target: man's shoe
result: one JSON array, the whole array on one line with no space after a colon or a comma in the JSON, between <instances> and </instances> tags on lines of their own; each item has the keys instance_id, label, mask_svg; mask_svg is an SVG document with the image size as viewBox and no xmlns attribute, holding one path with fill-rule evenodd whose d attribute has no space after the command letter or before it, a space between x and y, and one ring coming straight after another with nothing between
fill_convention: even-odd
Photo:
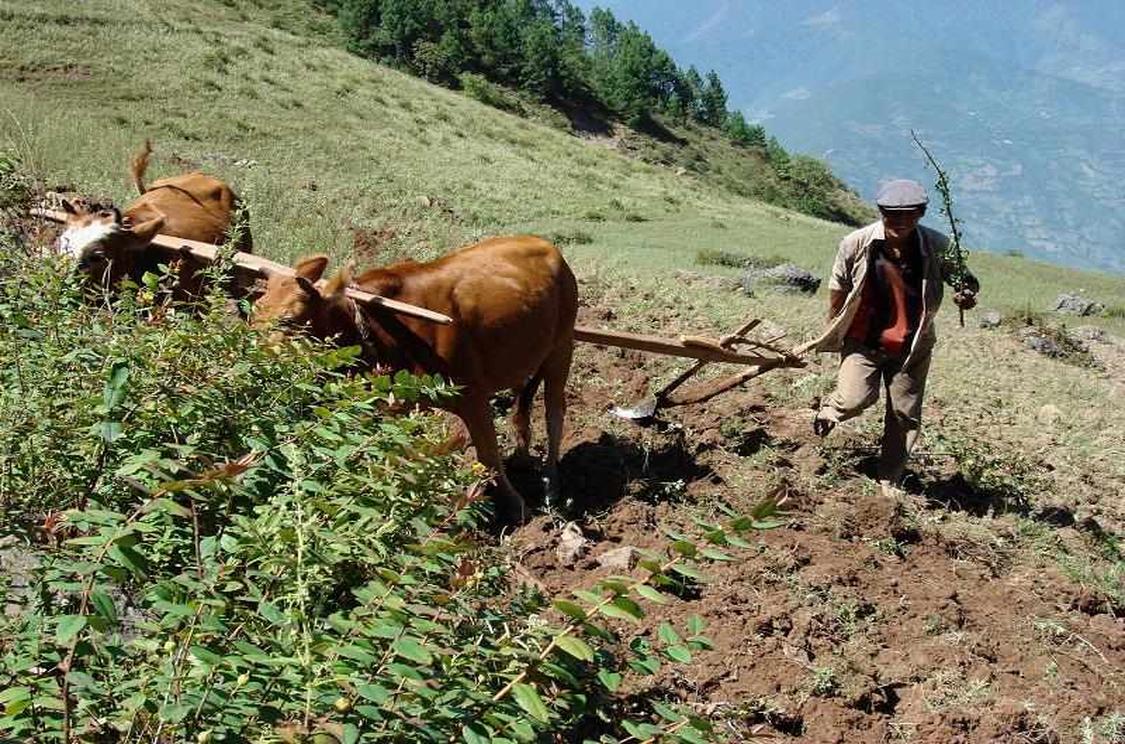
<instances>
[{"instance_id":1,"label":"man's shoe","mask_svg":"<svg viewBox=\"0 0 1125 744\"><path fill-rule=\"evenodd\" d=\"M825 437L835 428L836 422L820 417L818 414L813 421L813 429L815 434L820 437Z\"/></svg>"},{"instance_id":2,"label":"man's shoe","mask_svg":"<svg viewBox=\"0 0 1125 744\"><path fill-rule=\"evenodd\" d=\"M897 502L902 502L906 497L906 492L893 482L888 480L880 479L879 482L882 495Z\"/></svg>"}]
</instances>

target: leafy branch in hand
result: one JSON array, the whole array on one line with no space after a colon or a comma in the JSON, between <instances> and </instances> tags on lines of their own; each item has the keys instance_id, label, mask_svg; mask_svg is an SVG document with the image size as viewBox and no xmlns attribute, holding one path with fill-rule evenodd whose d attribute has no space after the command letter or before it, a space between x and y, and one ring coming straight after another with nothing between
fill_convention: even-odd
<instances>
[{"instance_id":1,"label":"leafy branch in hand","mask_svg":"<svg viewBox=\"0 0 1125 744\"><path fill-rule=\"evenodd\" d=\"M914 130L910 131L914 142L922 151L937 175L935 186L942 198L942 213L947 217L950 227L950 240L942 257L953 268L949 279L951 284L958 293L970 286L968 269L966 260L967 254L961 243L960 220L954 216L950 181L945 171L922 142ZM964 326L963 309L960 314L960 325Z\"/></svg>"}]
</instances>

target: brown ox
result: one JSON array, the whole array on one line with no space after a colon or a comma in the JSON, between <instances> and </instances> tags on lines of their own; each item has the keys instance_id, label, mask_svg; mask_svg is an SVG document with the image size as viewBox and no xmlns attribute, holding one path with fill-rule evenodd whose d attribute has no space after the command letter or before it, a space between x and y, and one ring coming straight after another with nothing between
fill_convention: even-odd
<instances>
[{"instance_id":1,"label":"brown ox","mask_svg":"<svg viewBox=\"0 0 1125 744\"><path fill-rule=\"evenodd\" d=\"M198 172L158 180L146 188L144 178L151 152L151 145L148 140L131 162L130 171L140 196L122 211L115 208L64 201L62 205L68 219L59 240L60 251L74 257L80 270L99 280L106 279L110 285L127 276L138 282L145 272L155 272L159 263L165 263L172 257L167 250L154 250L150 244L155 235L159 234L216 244L224 242L232 233L237 233L236 249L250 253L252 245L248 224L233 225L239 211L239 202L233 191L222 181ZM190 296L199 291L198 280L188 280L177 287L183 295ZM203 265L197 262L192 263L192 274Z\"/></svg>"},{"instance_id":2,"label":"brown ox","mask_svg":"<svg viewBox=\"0 0 1125 744\"><path fill-rule=\"evenodd\" d=\"M461 394L446 407L464 421L481 463L497 473L501 517L521 521L526 517L525 502L504 474L489 401L493 393L506 388L519 391L513 418L518 453L526 454L530 440L530 405L540 382L544 382L548 443L546 473L548 501L559 492L557 466L565 412L565 387L571 363L578 298L576 279L555 245L534 236L492 238L424 264L409 261L365 272L354 279L353 287L450 315L454 325L443 326L377 309L361 308L343 294L351 279L344 271L319 289L315 286L329 263L324 255L301 259L295 266L296 276L270 275L264 295L255 304L255 324L281 323L304 326L312 336L362 346L365 363L440 375L463 387Z\"/></svg>"}]
</instances>

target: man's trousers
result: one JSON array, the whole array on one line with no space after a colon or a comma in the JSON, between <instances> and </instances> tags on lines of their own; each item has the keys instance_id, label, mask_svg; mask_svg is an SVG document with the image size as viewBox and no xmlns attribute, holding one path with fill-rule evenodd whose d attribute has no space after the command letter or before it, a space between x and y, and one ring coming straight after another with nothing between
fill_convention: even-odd
<instances>
[{"instance_id":1,"label":"man's trousers","mask_svg":"<svg viewBox=\"0 0 1125 744\"><path fill-rule=\"evenodd\" d=\"M836 423L855 417L878 400L881 385L886 391L886 407L878 479L898 485L902 477L909 454L913 449L920 433L922 404L925 384L932 356L932 345L921 345L916 349L909 368L903 368L904 357L896 357L847 339L842 352L836 390L823 401L818 418Z\"/></svg>"}]
</instances>

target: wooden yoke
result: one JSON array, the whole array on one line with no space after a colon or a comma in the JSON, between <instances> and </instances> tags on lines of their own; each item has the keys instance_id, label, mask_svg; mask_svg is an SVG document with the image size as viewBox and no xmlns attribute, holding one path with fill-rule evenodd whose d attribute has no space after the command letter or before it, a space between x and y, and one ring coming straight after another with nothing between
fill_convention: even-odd
<instances>
[{"instance_id":1,"label":"wooden yoke","mask_svg":"<svg viewBox=\"0 0 1125 744\"><path fill-rule=\"evenodd\" d=\"M344 292L351 299L361 304L372 307L381 307L389 311L443 325L453 325L453 319L444 314L387 298L348 286ZM217 260L220 246L161 234L154 237L152 244L176 253L186 252L196 258L209 262ZM274 274L292 277L295 273L292 267L252 254L235 251L230 258L235 266L262 276ZM66 213L33 207L30 214L59 222L66 222Z\"/></svg>"}]
</instances>

